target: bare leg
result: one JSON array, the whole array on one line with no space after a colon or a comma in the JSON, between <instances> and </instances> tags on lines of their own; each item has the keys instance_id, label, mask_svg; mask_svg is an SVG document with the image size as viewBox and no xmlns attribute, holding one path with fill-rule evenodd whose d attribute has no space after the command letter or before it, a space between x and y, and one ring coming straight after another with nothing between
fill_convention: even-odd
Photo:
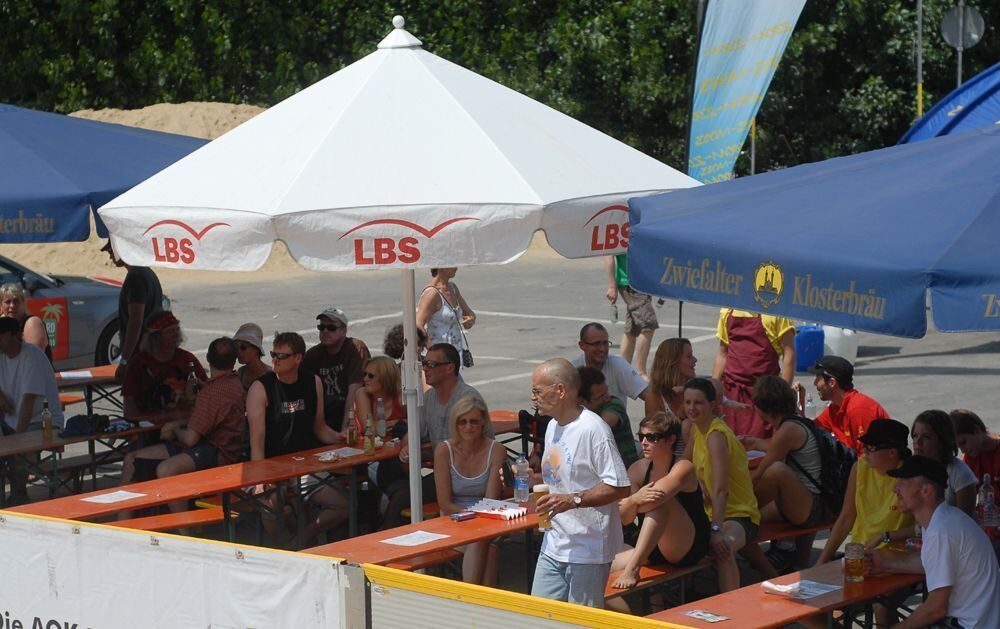
<instances>
[{"instance_id":1,"label":"bare leg","mask_svg":"<svg viewBox=\"0 0 1000 629\"><path fill-rule=\"evenodd\" d=\"M161 443L143 448L126 454L123 461L121 485L125 485L129 484L133 481L135 473L135 459L139 458L149 460L164 460L169 458L169 454L167 450L166 445ZM117 520L120 521L131 519L132 515L132 511L122 511L117 514Z\"/></svg>"},{"instance_id":2,"label":"bare leg","mask_svg":"<svg viewBox=\"0 0 1000 629\"><path fill-rule=\"evenodd\" d=\"M634 548L626 544L623 550L617 553L610 567L610 573L621 571L626 566L631 556L635 552ZM622 597L616 597L605 601L605 608L627 614L633 613L627 601Z\"/></svg>"},{"instance_id":3,"label":"bare leg","mask_svg":"<svg viewBox=\"0 0 1000 629\"><path fill-rule=\"evenodd\" d=\"M632 362L635 345L635 336L625 333L622 338L620 354L625 361L630 364Z\"/></svg>"},{"instance_id":4,"label":"bare leg","mask_svg":"<svg viewBox=\"0 0 1000 629\"><path fill-rule=\"evenodd\" d=\"M726 592L738 589L740 585L740 576L734 553L742 549L746 544L746 538L743 527L733 520L726 520L722 526L722 532L730 547L730 552L725 556L715 556L718 574L720 591Z\"/></svg>"},{"instance_id":5,"label":"bare leg","mask_svg":"<svg viewBox=\"0 0 1000 629\"><path fill-rule=\"evenodd\" d=\"M191 456L185 453L181 453L162 461L157 467L156 473L158 478L164 478L195 471L196 465ZM174 513L182 512L187 510L188 503L187 499L168 503L168 509Z\"/></svg>"},{"instance_id":6,"label":"bare leg","mask_svg":"<svg viewBox=\"0 0 1000 629\"><path fill-rule=\"evenodd\" d=\"M640 530L635 549L628 557L620 575L611 586L615 588L629 588L635 586L638 581L641 566L648 562L648 557L657 545L668 560L678 561L690 549L695 533L692 522L676 499L671 499L656 509L647 513ZM664 536L665 530L670 530L670 536Z\"/></svg>"},{"instance_id":7,"label":"bare leg","mask_svg":"<svg viewBox=\"0 0 1000 629\"><path fill-rule=\"evenodd\" d=\"M791 467L780 461L771 464L755 485L755 491L761 510L762 521L779 521L786 520L795 525L803 523L809 517L812 506L812 495L802 483Z\"/></svg>"},{"instance_id":8,"label":"bare leg","mask_svg":"<svg viewBox=\"0 0 1000 629\"><path fill-rule=\"evenodd\" d=\"M487 552L486 561L483 572L483 576L481 584L488 587L496 587L498 580L498 573L497 558L498 548L490 542L487 548Z\"/></svg>"},{"instance_id":9,"label":"bare leg","mask_svg":"<svg viewBox=\"0 0 1000 629\"><path fill-rule=\"evenodd\" d=\"M654 333L652 329L642 330L636 341L635 348L635 367L640 376L645 377L648 381L647 365L648 357Z\"/></svg>"},{"instance_id":10,"label":"bare leg","mask_svg":"<svg viewBox=\"0 0 1000 629\"><path fill-rule=\"evenodd\" d=\"M347 500L343 493L329 487L324 487L313 494L310 500L323 507L317 516L305 527L303 537L307 543L312 541L320 533L336 527L346 521L348 517L348 505Z\"/></svg>"},{"instance_id":11,"label":"bare leg","mask_svg":"<svg viewBox=\"0 0 1000 629\"><path fill-rule=\"evenodd\" d=\"M467 583L479 584L483 584L484 573L488 559L489 547L489 541L483 541L466 545L463 555L463 581Z\"/></svg>"}]
</instances>

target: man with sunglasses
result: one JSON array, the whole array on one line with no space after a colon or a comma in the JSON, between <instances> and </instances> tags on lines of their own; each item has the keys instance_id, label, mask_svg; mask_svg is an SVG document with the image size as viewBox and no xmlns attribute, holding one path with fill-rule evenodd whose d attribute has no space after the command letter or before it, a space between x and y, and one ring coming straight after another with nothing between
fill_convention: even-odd
<instances>
[{"instance_id":1,"label":"man with sunglasses","mask_svg":"<svg viewBox=\"0 0 1000 629\"><path fill-rule=\"evenodd\" d=\"M535 369L532 376L531 398L541 414L552 416L545 433L545 448L541 464L541 475L551 492L537 500L536 511L551 515L552 528L545 532L531 591L531 595L600 608L604 607L604 594L612 561L624 543L618 502L630 495L630 482L610 428L598 415L579 405L580 375L566 359L558 358L547 361Z\"/></svg>"},{"instance_id":2,"label":"man with sunglasses","mask_svg":"<svg viewBox=\"0 0 1000 629\"><path fill-rule=\"evenodd\" d=\"M578 346L583 353L570 361L574 367L588 366L599 370L604 374L609 392L614 397L624 401L628 398L645 400L651 393L648 383L625 359L618 355L609 355L611 344L607 330L601 323L591 322L581 327Z\"/></svg>"},{"instance_id":3,"label":"man with sunglasses","mask_svg":"<svg viewBox=\"0 0 1000 629\"><path fill-rule=\"evenodd\" d=\"M430 446L429 453L450 436L449 416L454 403L467 396L473 397L485 405L483 398L477 390L465 382L459 374L461 359L457 349L449 343L433 344L420 362L426 384L431 388L424 394L424 403L420 410L421 443ZM399 459L380 462L377 479L378 486L391 497L384 524L387 527L403 524L400 511L409 506L408 464L410 455L407 439L403 438ZM423 478L422 494L425 501L432 500L436 494L433 473ZM494 435L492 426L487 426L486 437L492 439Z\"/></svg>"},{"instance_id":4,"label":"man with sunglasses","mask_svg":"<svg viewBox=\"0 0 1000 629\"><path fill-rule=\"evenodd\" d=\"M332 428L344 434L348 431L347 418L349 411L356 410L358 420L362 426L371 410L367 397L356 394L363 385L363 359L355 343L347 335L348 317L341 309L332 306L327 308L317 316L320 343L306 351L302 368L318 375L323 385L325 422Z\"/></svg>"},{"instance_id":5,"label":"man with sunglasses","mask_svg":"<svg viewBox=\"0 0 1000 629\"><path fill-rule=\"evenodd\" d=\"M830 403L814 420L817 425L831 432L838 440L859 453L863 446L861 440L873 420L880 419L890 419L889 414L878 402L855 389L853 382L854 369L850 362L840 356L823 356L808 370L815 375L814 384L821 400ZM801 389L801 384L797 384L797 388Z\"/></svg>"}]
</instances>

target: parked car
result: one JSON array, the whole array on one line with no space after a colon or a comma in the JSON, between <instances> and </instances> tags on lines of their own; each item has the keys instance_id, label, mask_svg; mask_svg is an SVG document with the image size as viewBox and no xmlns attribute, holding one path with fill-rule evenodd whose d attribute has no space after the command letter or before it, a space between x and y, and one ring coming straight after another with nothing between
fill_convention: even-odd
<instances>
[{"instance_id":1,"label":"parked car","mask_svg":"<svg viewBox=\"0 0 1000 629\"><path fill-rule=\"evenodd\" d=\"M48 275L28 268L0 255L0 284L13 282L22 284L28 297L27 304L28 311L42 318L47 330L56 371L116 363L120 353L118 305L121 282L112 278ZM164 296L164 309L169 309L169 300Z\"/></svg>"}]
</instances>

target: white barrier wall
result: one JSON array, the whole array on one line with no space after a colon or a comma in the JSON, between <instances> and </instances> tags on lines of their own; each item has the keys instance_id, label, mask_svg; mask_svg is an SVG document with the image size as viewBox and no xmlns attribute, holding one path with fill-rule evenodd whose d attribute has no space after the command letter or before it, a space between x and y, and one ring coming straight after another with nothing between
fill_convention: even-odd
<instances>
[{"instance_id":1,"label":"white barrier wall","mask_svg":"<svg viewBox=\"0 0 1000 629\"><path fill-rule=\"evenodd\" d=\"M187 627L216 628L365 627L363 580L349 593L350 583L338 561L312 556L201 540L172 535L142 532L0 512L0 629L51 629Z\"/></svg>"}]
</instances>

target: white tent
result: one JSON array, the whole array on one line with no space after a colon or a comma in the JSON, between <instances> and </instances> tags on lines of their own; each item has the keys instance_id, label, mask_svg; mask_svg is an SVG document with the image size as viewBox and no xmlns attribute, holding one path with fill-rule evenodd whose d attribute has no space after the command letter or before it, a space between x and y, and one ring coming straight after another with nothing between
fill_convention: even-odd
<instances>
[{"instance_id":1,"label":"white tent","mask_svg":"<svg viewBox=\"0 0 1000 629\"><path fill-rule=\"evenodd\" d=\"M628 235L627 198L698 185L697 181L553 109L421 49L421 42L404 29L402 17L393 18L394 28L373 53L278 104L113 200L99 210L117 254L129 264L212 270L255 270L265 263L275 239L284 240L292 256L305 268L328 271L398 268L405 270L402 297L407 346L403 372L411 451L417 452L419 380L412 341L415 337L413 269L512 262L526 250L535 231L543 228L551 246L567 258L624 253ZM418 461L411 457L412 513L420 517Z\"/></svg>"}]
</instances>

